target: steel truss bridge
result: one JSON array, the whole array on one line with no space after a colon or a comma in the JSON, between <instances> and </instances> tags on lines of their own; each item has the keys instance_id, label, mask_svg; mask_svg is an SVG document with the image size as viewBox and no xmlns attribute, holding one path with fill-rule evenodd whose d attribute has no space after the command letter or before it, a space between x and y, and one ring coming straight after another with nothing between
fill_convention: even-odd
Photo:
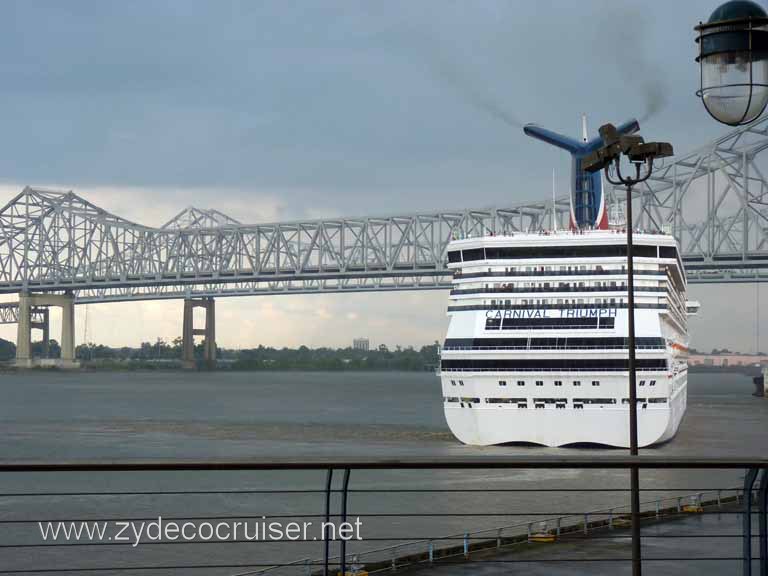
<instances>
[{"instance_id":1,"label":"steel truss bridge","mask_svg":"<svg viewBox=\"0 0 768 576\"><path fill-rule=\"evenodd\" d=\"M75 194L27 187L0 210L0 293L39 292L72 292L77 303L242 295L447 289L451 278L446 266L446 248L451 238L541 230L550 227L553 217L562 228L568 220L568 198L519 204L509 207L358 218L336 218L247 225L215 210L188 208L161 227L147 226L119 217ZM691 283L768 281L768 183L756 161L768 145L768 116L659 167L652 178L633 193L637 228L670 231L679 241ZM612 192L619 210L624 193ZM0 316L12 314L11 310L1 310Z\"/></svg>"}]
</instances>

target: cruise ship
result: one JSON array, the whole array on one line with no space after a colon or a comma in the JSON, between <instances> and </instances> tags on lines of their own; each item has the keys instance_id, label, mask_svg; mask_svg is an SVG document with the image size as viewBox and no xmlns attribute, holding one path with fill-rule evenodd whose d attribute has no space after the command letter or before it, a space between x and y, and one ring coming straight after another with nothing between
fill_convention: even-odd
<instances>
[{"instance_id":1,"label":"cruise ship","mask_svg":"<svg viewBox=\"0 0 768 576\"><path fill-rule=\"evenodd\" d=\"M618 447L629 447L629 404L627 285L627 231L609 227L601 197L595 210L580 219L572 198L570 230L456 239L448 245L448 266L454 273L448 311L450 322L442 350L440 370L445 416L452 433L463 443L480 446L518 442L532 443L553 447L586 443ZM634 232L634 262L637 406L639 446L647 446L667 441L675 435L687 408L687 316L696 312L699 304L687 301L685 272L675 239L669 234Z\"/></svg>"}]
</instances>

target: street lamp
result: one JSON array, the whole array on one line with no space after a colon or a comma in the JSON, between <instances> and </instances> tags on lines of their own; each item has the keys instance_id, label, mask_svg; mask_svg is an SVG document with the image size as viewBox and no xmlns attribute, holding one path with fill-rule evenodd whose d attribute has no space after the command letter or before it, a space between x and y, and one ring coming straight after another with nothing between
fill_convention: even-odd
<instances>
[{"instance_id":1,"label":"street lamp","mask_svg":"<svg viewBox=\"0 0 768 576\"><path fill-rule=\"evenodd\" d=\"M606 179L612 184L625 186L627 195L626 201L628 314L628 343L629 357L628 362L630 386L630 449L632 455L636 455L638 451L636 397L636 376L634 310L633 239L632 206L631 189L636 185L648 179L652 172L655 158L672 156L673 149L671 144L663 142L645 142L643 137L638 135L621 135L611 123L600 127L599 132L603 142L603 146L585 157L582 163L583 169L592 173L604 170ZM635 173L628 175L622 172L622 157L626 158Z\"/></svg>"},{"instance_id":2,"label":"street lamp","mask_svg":"<svg viewBox=\"0 0 768 576\"><path fill-rule=\"evenodd\" d=\"M648 179L652 172L655 159L672 156L673 149L671 144L663 142L647 142L639 135L621 135L611 123L600 127L599 132L604 145L582 159L582 167L585 171L593 173L604 169L606 179L612 184L626 186L627 269L628 305L628 360L629 382L630 444L630 454L635 457L638 453L637 401L636 382L636 361L635 340L633 250L632 200L631 193L632 187ZM639 467L631 466L631 503L633 576L640 576L641 572L639 479ZM628 175L622 172L622 156L628 161L634 173Z\"/></svg>"},{"instance_id":3,"label":"street lamp","mask_svg":"<svg viewBox=\"0 0 768 576\"><path fill-rule=\"evenodd\" d=\"M700 68L700 86L696 93L711 116L722 123L733 126L747 124L760 116L768 103L768 15L762 7L749 0L730 0L716 9L707 22L696 26L699 53L696 59Z\"/></svg>"}]
</instances>

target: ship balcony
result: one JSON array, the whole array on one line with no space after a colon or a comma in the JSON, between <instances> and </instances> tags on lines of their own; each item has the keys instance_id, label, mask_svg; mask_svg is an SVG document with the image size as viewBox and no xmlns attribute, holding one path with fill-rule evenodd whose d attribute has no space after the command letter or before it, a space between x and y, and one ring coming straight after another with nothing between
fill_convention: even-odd
<instances>
[{"instance_id":1,"label":"ship balcony","mask_svg":"<svg viewBox=\"0 0 768 576\"><path fill-rule=\"evenodd\" d=\"M451 289L450 294L452 296L487 294L519 294L521 295L546 293L555 295L560 293L567 294L590 293L597 293L626 294L627 290L626 286L603 286L561 287L557 286L543 287L507 287L462 289L458 288ZM646 292L647 293L667 293L668 287L650 286L635 286L635 294Z\"/></svg>"}]
</instances>

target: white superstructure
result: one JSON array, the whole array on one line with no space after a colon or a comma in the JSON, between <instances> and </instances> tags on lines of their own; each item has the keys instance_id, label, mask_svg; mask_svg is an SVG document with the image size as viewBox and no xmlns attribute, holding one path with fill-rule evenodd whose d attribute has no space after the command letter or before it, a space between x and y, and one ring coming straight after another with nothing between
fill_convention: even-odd
<instances>
[{"instance_id":1,"label":"white superstructure","mask_svg":"<svg viewBox=\"0 0 768 576\"><path fill-rule=\"evenodd\" d=\"M629 446L629 388L628 384L626 231L598 230L468 238L451 242L448 249L449 267L455 271L448 312L450 322L441 357L441 375L445 416L454 435L465 444L488 445L515 442L529 442L549 446L590 443L621 447ZM698 304L686 302L686 278L674 238L670 235L635 233L634 237L638 420L639 445L644 446L666 441L675 434L687 406L687 315L694 312Z\"/></svg>"}]
</instances>

